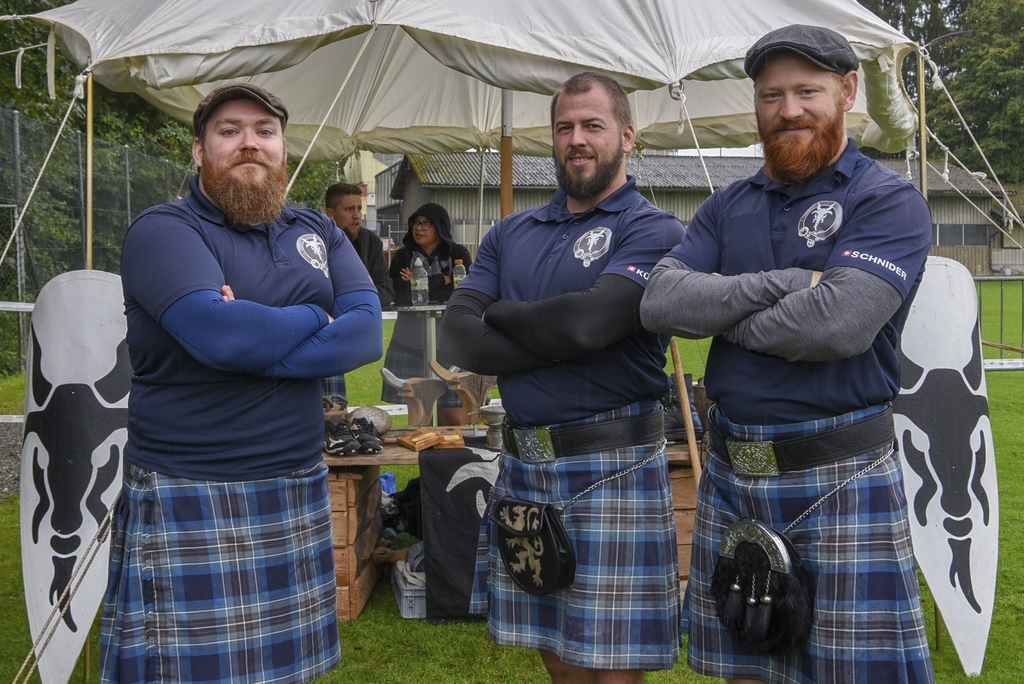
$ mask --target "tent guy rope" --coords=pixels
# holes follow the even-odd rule
[[[326,124],[349,80],[377,28],[375,21],[369,30],[338,91],[334,99],[326,112],[319,126],[311,139],[286,188],[285,195],[287,196],[295,182],[305,162],[321,132]]]
[[[97,557],[110,530],[112,515],[118,504],[121,494],[120,489],[116,494],[97,530],[83,554],[82,562],[75,566],[67,585],[55,604],[53,609],[41,628],[37,637],[14,679],[12,684],[27,684],[35,671],[39,660],[49,644],[64,616],[70,608],[71,603],[96,557]],[[32,666],[25,672],[30,662]]]
[[[0,257],[0,266],[2,266],[18,230],[22,224],[25,215],[41,180],[56,146],[61,137],[76,102],[84,96],[84,84],[89,71],[76,76],[74,89],[70,103],[55,137],[43,161],[36,179],[17,219],[15,225]]]

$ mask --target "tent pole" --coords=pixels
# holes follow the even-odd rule
[[[87,75],[86,105],[86,250],[85,269],[93,269],[93,218],[94,196],[94,175],[93,171],[94,151],[94,108],[93,75],[91,71]]]
[[[501,214],[502,218],[512,213],[513,201],[512,178],[512,165],[513,99],[513,91],[506,89],[502,89],[502,113],[500,151],[501,185],[500,199],[501,203]]]
[[[485,165],[486,151],[479,148],[480,162],[479,191],[478,218],[476,237],[476,246],[478,250],[481,242],[484,205],[484,193]]]
[[[925,200],[928,200],[927,163],[927,141],[928,135],[926,122],[925,95],[926,84],[925,65],[923,56],[920,49],[917,53],[918,61],[918,85],[919,107],[919,189]]]

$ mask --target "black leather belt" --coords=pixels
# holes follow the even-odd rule
[[[726,434],[715,422],[713,418],[708,420],[711,445],[718,454],[729,459],[734,471],[742,475],[758,476],[777,475],[782,472],[798,471],[859,455],[892,444],[895,438],[892,410],[888,408],[882,412],[861,421],[840,426],[807,436],[776,441],[750,442],[737,440]]]
[[[506,423],[502,424],[503,447],[524,462],[547,462],[560,457],[573,456],[626,447],[655,443],[664,438],[664,415],[662,410],[649,414],[592,424],[557,429],[541,428],[512,428]]]

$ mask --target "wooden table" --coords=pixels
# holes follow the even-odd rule
[[[334,528],[334,549],[338,587],[338,615],[340,620],[354,619],[360,614],[381,576],[380,569],[372,560],[372,552],[383,530],[379,510],[381,498],[380,472],[382,466],[403,465],[419,465],[419,453],[394,444],[386,444],[381,453],[373,455],[334,456],[324,453],[324,460],[329,469],[328,487],[331,496]],[[668,446],[669,473],[677,532],[680,575],[683,584],[688,578],[696,499],[696,487],[690,462],[690,454],[686,444],[670,442]],[[394,437],[412,428],[394,428],[387,437]],[[472,435],[472,428],[464,428],[464,434]]]

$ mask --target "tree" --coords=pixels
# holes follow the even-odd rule
[[[1024,182],[1024,167],[1020,164],[1024,153],[1024,42],[1021,37],[1024,30],[1024,0],[972,0],[962,15],[959,28],[973,32],[970,37],[957,42],[955,68],[949,68],[945,83],[953,99],[1001,180],[1008,182]],[[930,88],[928,95],[928,111],[929,127],[973,170],[987,170],[945,95]]]
[[[127,145],[138,151],[186,166],[191,162],[188,150],[192,137],[188,126],[174,120],[134,94],[113,92],[96,83],[94,87],[95,137],[120,145]],[[0,105],[9,109],[16,109],[26,116],[53,124],[59,124],[69,104],[75,79],[81,70],[58,52],[55,62],[56,101],[48,98],[46,82],[46,56],[44,47],[25,51],[22,61],[22,89],[17,89],[13,78],[0,78]],[[45,42],[48,35],[48,27],[36,22],[22,19],[5,23],[0,36],[0,53]],[[20,15],[29,15],[67,4],[70,0],[13,0],[7,4],[11,12]],[[68,122],[69,130],[84,130],[86,110],[84,101],[78,101]],[[0,69],[14,69],[16,54],[0,56]]]
[[[960,30],[960,18],[971,0],[857,0],[865,7],[919,45],[925,45],[938,38]],[[908,95],[913,101],[918,102],[918,81],[917,60],[912,54],[903,64],[903,78]],[[938,64],[954,63],[951,58],[955,55],[956,45],[944,42],[935,46],[931,51]]]

